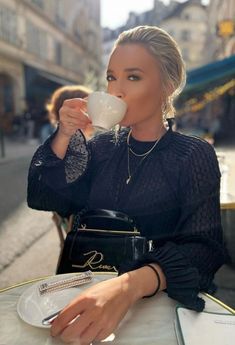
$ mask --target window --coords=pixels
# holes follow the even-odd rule
[[[65,11],[64,4],[65,6],[64,0],[57,0],[56,5],[56,22],[61,28],[65,28],[66,24],[64,18]]]
[[[92,54],[94,51],[95,46],[96,48],[96,41],[97,39],[95,35],[92,31],[87,31],[86,34],[87,48],[88,52]]]
[[[45,31],[36,26],[28,20],[27,25],[27,47],[28,51],[40,57],[40,58],[47,59],[48,55],[47,50],[48,49],[47,44],[47,35]]]
[[[182,48],[182,55],[184,60],[189,60],[189,52],[188,48]]]
[[[1,6],[0,11],[0,38],[10,43],[15,45],[19,45],[19,41],[17,33],[17,16],[15,12],[10,9],[6,8],[8,7]]]
[[[39,7],[43,9],[44,7],[44,0],[31,0],[32,3]]]
[[[56,64],[61,65],[62,63],[62,47],[60,42],[56,42],[55,45],[55,60]]]
[[[185,13],[184,15],[184,19],[189,20],[190,20],[191,17],[189,13]]]
[[[3,112],[0,116],[1,118],[1,121],[3,121],[3,126],[4,124],[4,119],[1,115],[5,113],[10,113],[14,111],[14,99],[13,94],[14,92],[13,87],[14,87],[12,79],[8,74],[1,74],[0,72],[0,100],[1,108]]]
[[[190,39],[190,32],[187,30],[183,30],[181,33],[181,39],[185,41],[189,41]]]

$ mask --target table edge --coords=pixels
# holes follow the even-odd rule
[[[220,205],[221,210],[235,210],[235,202],[221,202]]]
[[[228,310],[231,314],[235,315],[235,309],[234,309],[226,304],[215,297],[205,292],[202,292],[202,295],[204,295],[213,301],[221,306],[225,309]]]
[[[16,284],[13,285],[2,289],[0,289],[0,293],[1,293],[5,292],[14,288],[20,287],[25,285],[43,280],[52,277],[52,275],[48,275],[50,276],[46,276],[37,278],[27,281]],[[201,294],[207,297],[230,312],[231,314],[235,315],[235,309],[234,309],[221,301],[213,296],[205,292],[201,292]],[[93,272],[95,276],[96,275],[107,275],[113,276],[117,275],[113,272]],[[62,274],[65,275],[70,275],[74,273],[68,273],[66,274]]]

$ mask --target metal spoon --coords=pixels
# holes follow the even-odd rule
[[[42,325],[49,326],[47,325],[51,325],[51,324],[59,314],[62,310],[62,309],[50,315],[42,320]]]

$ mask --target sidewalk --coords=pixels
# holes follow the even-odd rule
[[[1,254],[0,259],[0,274],[9,266],[29,249],[31,246],[52,229],[54,230],[56,236],[57,236],[56,229],[54,224],[52,220],[52,213],[44,211],[39,211],[28,208],[26,202],[23,202],[7,219],[0,224],[0,250]],[[32,257],[33,260],[29,260],[29,265],[35,259]],[[52,245],[51,250],[52,252],[54,249]],[[45,250],[41,247],[42,252]],[[2,282],[2,276],[1,281],[0,286]]]
[[[24,157],[32,157],[36,149],[39,145],[39,143],[37,139],[32,139],[23,141],[22,139],[12,139],[5,137],[4,139],[5,153],[5,157],[0,156],[0,164],[7,163],[10,161],[23,158]]]
[[[44,228],[44,231],[41,230],[41,234],[37,234],[39,227],[36,230],[31,228],[35,232],[34,236],[35,238],[27,248],[25,245],[25,248],[21,254],[19,253],[17,257],[11,262],[12,263],[0,272],[1,281],[0,285],[0,289],[8,287],[15,284],[30,280],[55,274],[58,259],[60,251],[60,244],[58,235],[56,231],[55,225],[52,223],[50,214],[47,215],[43,214],[40,216],[44,223],[44,224],[40,229]]]

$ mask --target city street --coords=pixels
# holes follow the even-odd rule
[[[13,213],[14,213],[19,206],[25,201],[26,197],[26,185],[27,171],[29,164],[29,158],[23,156],[23,158],[12,160],[4,164],[1,164],[0,173],[1,188],[0,191],[0,224],[6,219]]]
[[[28,208],[26,204],[26,183],[28,167],[31,157],[36,147],[25,144],[20,146],[14,145],[9,153],[8,159],[0,160],[0,179],[1,183],[0,188],[0,254],[0,289],[23,281],[54,274],[60,250],[58,235],[50,212],[35,211]],[[224,266],[216,276],[216,281],[220,288],[217,295],[222,300],[235,308],[235,269],[229,266]],[[223,147],[216,150],[222,155],[227,166],[225,170],[226,178],[223,188],[230,185],[229,192],[235,195],[235,182],[233,176],[235,176],[235,149]]]
[[[0,158],[0,254],[0,288],[29,279],[54,273],[59,252],[59,242],[55,227],[52,221],[50,212],[42,212],[29,209],[26,204],[27,173],[31,158],[38,144],[37,142],[33,143],[24,142],[26,143],[6,141],[6,158]]]

